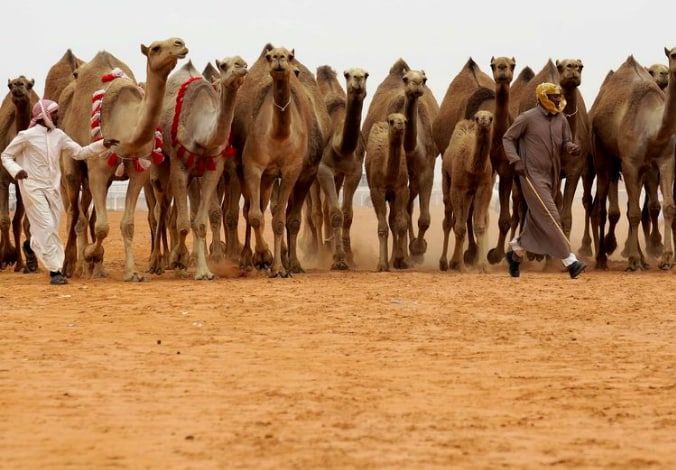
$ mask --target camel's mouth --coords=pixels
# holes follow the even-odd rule
[[[186,47],[185,49],[177,54],[178,59],[183,59],[187,57],[189,51]]]

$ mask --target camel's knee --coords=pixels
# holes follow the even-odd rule
[[[252,208],[248,213],[248,217],[249,223],[253,229],[257,229],[261,227],[262,223],[262,213]]]
[[[225,218],[225,225],[230,229],[234,229],[238,226],[239,213],[235,213],[227,212]]]
[[[272,225],[274,235],[281,236],[284,234],[285,226],[285,221],[284,219],[280,217],[281,218],[273,218]]]
[[[4,231],[9,230],[10,224],[11,222],[9,216],[3,214],[0,218],[0,230]]]
[[[342,213],[343,219],[343,228],[347,228],[351,227],[353,220],[353,211],[350,209],[345,209],[347,210],[343,210],[343,215]]]
[[[127,238],[129,239],[133,238],[134,232],[134,222],[132,221],[125,221],[123,220],[120,225],[120,227],[123,238]]]
[[[501,212],[498,222],[498,225],[501,232],[507,232],[511,227],[512,219],[508,211],[503,213]]]
[[[648,207],[649,212],[651,217],[655,218],[659,216],[661,209],[661,205],[659,201],[651,201]]]
[[[487,232],[487,223],[482,221],[482,222],[475,223],[473,228],[474,232],[477,237],[483,235]]]
[[[638,226],[641,220],[641,213],[640,209],[631,207],[633,208],[628,209],[627,213],[627,217],[629,221],[630,226],[634,227]],[[611,216],[612,218],[612,213]]]
[[[193,225],[193,229],[194,233],[197,238],[206,238],[207,232],[206,224],[205,224],[201,222],[195,222]]]
[[[454,226],[454,233],[460,238],[464,238],[466,234],[467,230],[467,228],[466,223],[458,221]]]
[[[299,218],[294,217],[292,218],[287,219],[286,223],[286,227],[287,231],[291,234],[296,234],[300,231],[301,221]]]
[[[388,234],[388,227],[387,222],[379,222],[378,225],[378,237],[381,238],[387,238]]]
[[[442,225],[444,231],[448,231],[452,229],[453,227],[453,220],[452,213],[446,213],[443,220]]]
[[[220,225],[221,221],[222,213],[220,209],[221,208],[217,209],[214,209],[209,211],[209,220],[211,224],[216,225]]]
[[[673,202],[669,204],[665,204],[664,209],[663,207],[665,219],[666,218],[671,218],[673,219],[676,215],[676,206]],[[659,214],[659,209],[657,214],[658,216]]]
[[[104,222],[97,221],[96,225],[95,226],[95,235],[97,239],[104,239],[108,236],[109,232],[109,225],[106,223],[102,223]],[[85,226],[86,228],[86,223]],[[83,229],[84,231],[84,226]]]
[[[429,212],[426,211],[421,213],[419,218],[418,221],[418,226],[420,230],[425,231],[429,228],[431,220],[431,216],[430,216]]]
[[[338,210],[331,210],[330,218],[331,222],[331,227],[335,229],[340,228],[343,224],[343,215],[342,211]]]

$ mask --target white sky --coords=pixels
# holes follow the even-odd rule
[[[46,71],[69,48],[86,61],[99,50],[106,49],[131,66],[139,80],[144,80],[144,59],[139,50],[139,43],[175,36],[183,37],[190,50],[189,56],[200,70],[208,60],[239,54],[251,65],[266,42],[295,49],[297,57],[313,71],[318,65],[329,64],[340,72],[352,66],[360,66],[370,71],[369,90],[371,96],[393,62],[401,55],[414,68],[424,69],[436,98],[441,100],[448,84],[471,54],[486,72],[491,55],[507,55],[516,57],[518,71],[527,64],[537,72],[548,58],[577,57],[585,63],[582,90],[589,106],[607,70],[618,66],[631,53],[644,65],[667,62],[662,47],[676,45],[674,30],[676,3],[662,0],[605,2],[569,0],[564,2],[510,1],[466,1],[462,7],[448,1],[344,0],[332,3],[306,0],[225,1],[197,0],[192,2],[169,0],[158,2],[119,0],[108,3],[78,0],[15,2],[3,7],[2,36],[3,58],[0,64],[0,75],[4,80],[23,74],[36,79],[38,93],[42,92]],[[508,11],[499,11],[499,4],[508,5]]]

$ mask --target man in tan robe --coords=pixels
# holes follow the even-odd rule
[[[578,277],[586,267],[571,251],[570,245],[561,228],[560,216],[554,200],[559,191],[561,160],[561,154],[565,151],[572,155],[580,155],[580,146],[572,142],[570,127],[562,112],[566,104],[559,85],[548,83],[539,84],[536,90],[538,102],[537,106],[521,114],[507,131],[502,139],[506,155],[520,179],[522,191],[528,207],[524,225],[520,235],[510,242],[511,249],[506,254],[510,273],[514,278],[520,275],[520,263],[526,252],[560,259],[572,278]]]

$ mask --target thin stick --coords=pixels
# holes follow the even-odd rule
[[[551,213],[546,205],[535,188],[528,175],[524,174],[523,178],[526,180],[531,189],[535,194],[538,200],[549,216],[553,223],[556,227],[563,238],[566,242],[569,249],[571,249],[571,245],[568,239],[560,226],[554,217]]]

